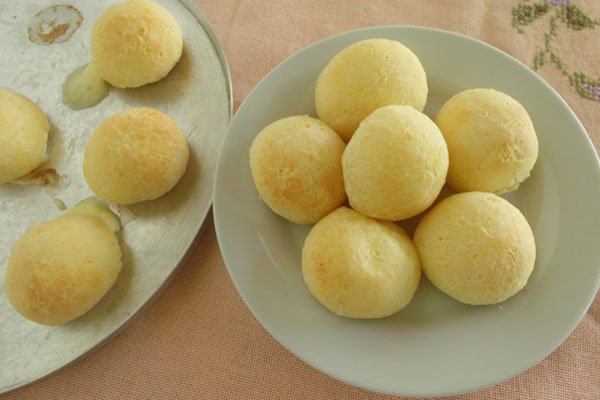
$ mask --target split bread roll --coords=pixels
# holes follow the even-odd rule
[[[414,241],[419,253],[424,273],[437,288],[459,301],[467,304],[476,305],[494,304],[506,300],[521,290],[525,286],[534,267],[536,248],[532,230],[521,212],[506,200],[494,194],[481,192],[467,192],[450,196],[439,203],[420,221],[414,236]]]
[[[538,157],[538,140],[530,117],[521,104],[506,94],[493,89],[471,89],[459,93],[446,102],[436,116],[436,122],[445,138],[448,146],[450,161],[447,181],[456,191],[482,191],[501,194],[515,190],[529,175]]]
[[[419,283],[420,275],[419,257],[411,240],[402,229],[393,223],[371,219],[345,207],[341,207],[325,217],[313,227],[306,238],[302,252],[302,272],[310,293],[325,307],[338,315],[353,318],[382,318],[400,311],[411,301]]]
[[[385,39],[370,39],[355,43],[336,54],[323,70],[318,78],[315,91],[315,104],[318,117],[330,126],[346,141],[350,140],[361,121],[378,108],[392,104],[409,105],[422,112],[426,102],[428,91],[425,71],[416,55],[409,49],[399,42]]]
[[[64,215],[31,228],[19,239],[12,252],[9,259],[4,283],[7,297],[12,306],[27,319],[46,325],[58,325],[66,323],[86,313],[102,298],[114,283],[121,269],[121,251],[115,230],[119,225],[115,216],[107,210],[99,208],[98,217],[90,209],[98,206],[88,205],[83,213],[79,213],[76,208]]]
[[[89,139],[84,153],[83,170],[86,181],[92,190],[100,197],[107,201],[119,204],[129,204],[158,198],[172,189],[177,183],[185,172],[189,157],[189,151],[186,138],[177,124],[168,116],[156,110],[148,108],[134,108],[116,114],[107,119],[98,126]]]
[[[27,174],[47,160],[46,152],[48,135],[50,130],[50,124],[44,112],[34,103],[26,97],[8,89],[0,88],[0,184],[10,182]]]
[[[448,151],[442,135],[436,125],[425,115],[408,106],[390,105],[376,110],[363,121],[348,144],[342,158],[343,172],[346,191],[350,204],[356,211],[373,218],[395,221],[409,218],[422,212],[432,204],[439,194],[445,182],[448,168]]]
[[[120,88],[132,88],[155,82],[163,78],[170,72],[180,59],[183,47],[183,41],[181,29],[173,15],[167,10],[156,2],[149,0],[125,0],[110,7],[99,17],[93,26],[91,44],[91,62],[101,77],[113,86]]]
[[[292,116],[274,122],[263,129],[255,138],[250,149],[250,166],[255,185],[261,199],[277,214],[293,222],[300,224],[314,223],[344,203],[346,199],[342,174],[341,159],[345,144],[333,130],[321,121],[307,116]]]

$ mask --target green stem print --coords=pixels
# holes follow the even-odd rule
[[[544,38],[544,47],[535,53],[533,60],[533,69],[537,71],[541,67],[548,63],[554,64],[563,74],[582,97],[600,102],[600,78],[593,80],[581,72],[571,72],[555,50],[553,46],[557,33],[558,25],[562,24],[575,31],[586,29],[592,29],[600,25],[600,19],[593,19],[588,16],[570,0],[547,0],[540,2],[533,3],[522,2],[512,8],[512,25],[520,33],[524,33],[524,28],[545,14],[550,13],[549,29]]]

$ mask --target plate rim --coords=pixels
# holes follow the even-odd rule
[[[352,382],[332,371],[318,366],[301,356],[278,336],[272,330],[255,309],[255,306],[248,302],[233,272],[229,258],[222,245],[225,234],[221,224],[220,211],[221,207],[217,201],[219,190],[221,170],[225,168],[222,162],[225,145],[231,135],[231,128],[236,120],[240,111],[245,107],[247,101],[269,76],[281,68],[292,59],[313,48],[319,46],[324,42],[336,39],[346,35],[377,31],[396,30],[434,32],[470,42],[485,47],[517,64],[522,69],[526,71],[530,77],[541,83],[574,119],[584,135],[587,150],[591,151],[594,156],[595,174],[600,177],[600,157],[585,127],[565,100],[548,82],[522,62],[506,52],[494,46],[479,39],[456,32],[426,26],[393,24],[395,25],[377,25],[344,31],[328,36],[300,49],[287,57],[270,70],[247,94],[233,115],[218,158],[214,177],[213,200],[213,215],[216,235],[220,251],[226,268],[239,296],[263,329],[284,348],[300,360],[320,372],[330,377],[346,384],[382,394],[392,395],[429,397],[442,396],[451,396],[470,393],[502,383],[523,373],[539,363],[559,348],[564,341],[570,336],[580,323],[598,294],[600,287],[600,273],[596,274],[595,292],[565,330],[553,340],[552,348],[541,357],[530,362],[523,368],[519,368],[511,373],[477,384],[465,389],[460,390],[421,392],[406,392],[389,391],[368,385]],[[600,262],[597,266],[600,272]]]
[[[207,177],[213,181],[206,187],[209,192],[208,202],[200,220],[196,233],[191,239],[185,252],[179,257],[174,266],[157,289],[120,324],[116,326],[111,332],[88,349],[61,365],[29,379],[24,380],[11,386],[0,387],[0,395],[8,393],[36,382],[53,374],[87,356],[114,338],[138,318],[142,312],[154,302],[164,291],[176,276],[182,266],[186,262],[197,245],[200,238],[206,229],[206,221],[214,200],[214,178],[216,174],[216,167],[219,157],[217,157],[212,177]],[[194,17],[207,35],[219,58],[225,80],[228,99],[228,128],[233,118],[233,87],[229,65],[222,45],[216,32],[207,17],[193,0],[178,0]],[[220,154],[227,136],[227,132],[222,133],[216,149]]]

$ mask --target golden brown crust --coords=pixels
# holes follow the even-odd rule
[[[315,91],[315,103],[318,116],[338,133],[346,142],[350,139],[362,120],[378,108],[392,104],[409,105],[420,111],[424,109],[428,91],[425,72],[419,60],[413,52],[399,42],[385,39],[371,39],[358,42],[344,49],[329,62],[318,78]]]
[[[324,216],[344,203],[346,197],[344,189],[341,164],[341,158],[345,145],[335,132],[324,123],[308,116],[293,116],[276,121],[263,129],[255,138],[250,149],[250,166],[255,184],[260,196],[274,212],[293,222],[301,224],[314,223]]]
[[[443,137],[434,123],[425,115],[408,106],[390,105],[376,110],[363,121],[348,144],[342,158],[342,162],[345,186],[350,203],[354,209],[370,217],[394,221],[409,218],[422,212],[434,202],[444,184],[448,167],[448,153]]]
[[[459,93],[446,102],[436,117],[436,121],[448,145],[450,160],[447,182],[457,191],[483,191],[501,194],[515,190],[529,175],[537,159],[538,153],[538,140],[532,123],[524,107],[508,95],[493,89],[471,89]]]
[[[536,250],[533,234],[526,220],[518,209],[502,198],[491,193],[475,192],[467,192],[451,196],[438,203],[420,222],[415,233],[414,240],[421,259],[423,271],[434,285],[452,297],[464,303],[475,305],[492,304],[503,301],[520,291],[525,285],[534,267]]]
[[[120,204],[128,204],[157,198],[171,190],[179,180],[185,171],[189,156],[189,151],[186,139],[178,125],[168,116],[156,110],[148,108],[133,108],[114,115],[100,124],[91,136],[85,149],[83,169],[86,180],[91,189],[100,197],[108,201]]]
[[[105,11],[94,24],[91,45],[91,61],[102,78],[114,86],[121,88],[136,87],[157,81],[165,77],[177,63],[181,57],[183,45],[182,32],[176,20],[165,8],[153,1],[147,0],[127,0],[116,4]]]
[[[121,251],[117,238],[100,219],[79,214],[63,215],[54,220],[35,226],[29,230],[19,239],[10,256],[5,278],[5,286],[7,297],[15,309],[25,317],[40,324],[55,325],[63,324],[82,315],[91,309],[105,294],[115,281],[121,268]]]
[[[46,151],[48,134],[50,130],[50,124],[45,114],[38,106],[25,96],[4,88],[0,88],[0,184],[15,180],[31,172],[47,159]]]
[[[392,223],[373,220],[360,214],[349,208],[341,207],[325,217],[312,228],[305,241],[302,253],[302,267],[304,279],[312,295],[329,310],[339,315],[354,318],[382,318],[399,311],[410,302],[418,286],[420,275],[419,259],[413,243],[401,228]]]

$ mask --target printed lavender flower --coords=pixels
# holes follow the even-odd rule
[[[522,0],[511,8],[512,18],[512,25],[519,33],[523,34],[526,28],[535,21],[550,13],[549,24],[549,29],[544,35],[544,41],[542,49],[538,48],[534,56],[532,68],[536,71],[548,62],[554,64],[570,82],[580,96],[587,99],[600,102],[600,80],[593,80],[587,77],[584,73],[571,71],[560,56],[560,52],[555,45],[555,39],[560,32],[558,26],[562,25],[573,31],[580,31],[600,27],[600,18],[594,18],[589,16],[575,4],[574,0],[540,0],[533,2]]]
[[[591,99],[595,100],[600,102],[600,84],[596,85],[589,84],[584,82],[582,86],[589,95]]]
[[[570,4],[572,0],[545,0],[546,4],[552,6],[566,6]]]

